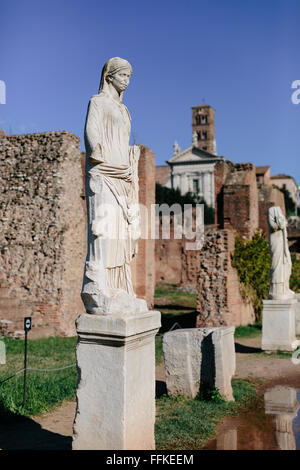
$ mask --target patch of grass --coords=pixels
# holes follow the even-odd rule
[[[261,334],[262,327],[260,323],[254,323],[256,324],[252,324],[244,326],[237,326],[235,329],[234,337],[237,338],[253,337],[257,336]]]
[[[176,284],[159,283],[156,285],[155,296],[155,306],[161,313],[162,326],[160,332],[164,332],[168,331],[173,327],[175,323],[179,324],[181,328],[188,328],[195,327],[197,311],[195,310],[196,306],[197,294],[176,290],[177,286]]]
[[[74,399],[75,395],[77,379],[77,370],[76,366],[61,371],[43,372],[27,371],[27,397],[25,409],[23,406],[23,373],[1,384],[0,385],[0,416],[12,414],[24,416],[31,416],[40,414],[48,411],[65,400]],[[76,363],[75,350],[77,337],[68,338],[50,337],[45,339],[28,340],[28,348],[27,352],[28,356],[27,365],[28,368],[49,369],[59,368]],[[6,365],[1,366],[0,373],[0,382],[24,367],[24,340],[4,338],[6,346]]]
[[[300,259],[297,259],[296,255],[292,253],[291,255],[292,265],[292,271],[290,279],[290,288],[295,292],[299,293],[300,291]]]
[[[236,401],[238,410],[239,409],[247,405],[251,399],[255,398],[256,394],[255,386],[253,382],[243,379],[232,379],[232,383],[233,395]]]
[[[23,373],[5,382],[0,385],[0,417],[19,416],[25,416],[29,417],[47,412],[64,401],[75,399],[77,379],[77,370],[75,366],[71,368],[59,371],[43,372],[27,371],[27,397],[25,409],[23,405]],[[77,337],[67,338],[53,337],[33,340],[28,340],[28,352],[27,367],[42,369],[53,369],[70,365],[76,362],[75,352]],[[1,365],[0,374],[0,382],[24,367],[24,340],[4,338],[6,349],[6,365]],[[155,349],[156,365],[163,361],[162,336],[156,336],[155,343]]]
[[[215,427],[226,414],[236,414],[239,410],[247,405],[256,395],[254,385],[247,381],[233,379],[232,384],[233,388],[233,392],[236,402],[228,402],[214,398],[219,394],[212,394],[213,399],[210,400],[190,399],[180,396],[176,397],[169,397],[165,395],[157,400],[157,417],[155,427],[156,449],[200,449],[210,437],[215,434]]]
[[[155,361],[156,365],[162,363],[164,357],[163,353],[162,340],[163,340],[162,336],[156,336],[155,339]]]
[[[163,298],[168,300],[169,306],[173,305],[176,306],[187,307],[185,308],[195,309],[196,305],[197,298],[197,294],[176,290],[177,285],[173,284],[166,284],[160,283],[156,285],[155,294],[155,300],[159,301],[159,299]]]

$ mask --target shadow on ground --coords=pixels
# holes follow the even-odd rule
[[[173,310],[178,310],[183,312],[180,314],[164,313],[162,308],[161,317],[161,321],[162,325],[159,333],[164,333],[168,331],[176,324],[176,328],[193,328],[196,326],[196,322],[197,312],[192,310],[188,308],[186,313],[184,313],[185,309],[181,307],[173,306],[170,305],[169,308]],[[159,307],[156,308],[159,310]]]
[[[71,450],[72,446],[72,437],[61,435],[44,429],[37,423],[31,419],[8,413],[3,416],[1,414],[0,435],[0,450]]]
[[[160,398],[163,395],[167,395],[166,381],[161,381],[157,380],[155,384],[156,388],[155,395],[156,398]]]
[[[256,353],[260,353],[263,351],[259,348],[253,347],[243,345],[236,342],[235,343],[235,352],[238,353],[243,353],[247,354]]]

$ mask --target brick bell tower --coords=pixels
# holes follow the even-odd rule
[[[192,123],[193,143],[199,148],[208,152],[216,155],[215,128],[214,118],[215,110],[211,106],[204,104],[198,106],[192,107]]]

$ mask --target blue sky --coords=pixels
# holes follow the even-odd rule
[[[271,165],[271,174],[280,173],[291,174],[300,185],[300,106],[292,103],[292,81],[300,79],[299,45],[300,41],[300,2],[296,0],[159,0],[133,0],[108,2],[101,0],[0,0],[0,79],[6,82],[6,104],[0,104],[0,127],[8,133],[19,133],[66,130],[82,138],[86,111],[90,96],[97,93],[103,64],[109,57],[118,56],[128,59],[134,68],[130,86],[123,97],[132,115],[132,136],[136,142],[149,146],[155,154],[157,164],[162,164],[171,156],[174,139],[183,149],[191,144],[191,107],[204,101],[216,110],[216,137],[218,153],[235,162],[252,162],[257,165]]]

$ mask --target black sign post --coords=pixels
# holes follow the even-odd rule
[[[26,380],[27,360],[27,336],[28,332],[31,328],[31,317],[25,317],[24,320],[25,340],[24,359],[24,384],[23,403],[24,408],[26,404]]]

